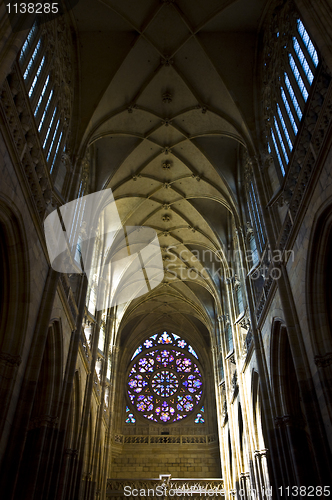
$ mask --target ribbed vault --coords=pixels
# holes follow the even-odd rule
[[[81,63],[81,81],[80,90],[82,106],[78,148],[82,156],[89,145],[95,154],[92,188],[97,191],[111,186],[123,224],[131,226],[144,225],[154,228],[158,234],[165,265],[164,282],[149,294],[135,300],[124,309],[121,328],[124,338],[131,332],[136,335],[151,328],[172,327],[207,337],[206,326],[211,333],[220,298],[224,256],[228,246],[232,220],[238,221],[239,179],[239,156],[242,146],[254,150],[254,96],[253,87],[257,30],[267,0],[175,0],[159,1],[105,0],[94,3],[94,15],[90,16],[91,0],[81,0],[72,12],[79,35],[79,51]]]

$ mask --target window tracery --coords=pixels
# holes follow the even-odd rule
[[[36,22],[32,27],[22,47],[19,57],[19,64],[23,77],[43,149],[50,173],[52,173],[64,149],[68,134],[72,103],[71,70],[70,41],[68,29],[63,21],[58,20],[52,23],[46,23],[41,28]]]
[[[311,89],[319,62],[319,57],[316,49],[303,23],[292,5],[292,2],[285,2],[282,6],[276,9],[271,17],[270,25],[266,29],[265,39],[264,68],[264,97],[265,117],[268,140],[268,151],[275,155],[281,174],[285,176],[301,121],[303,117],[305,105],[309,97]]]
[[[203,380],[197,353],[188,342],[176,334],[165,331],[161,334],[155,334],[146,339],[135,351],[131,359],[127,380],[127,392],[130,403],[128,407],[131,412],[136,411],[145,418],[155,423],[170,423],[179,421],[193,413],[202,400],[203,394]],[[205,423],[202,414],[204,407],[196,415],[197,423]]]

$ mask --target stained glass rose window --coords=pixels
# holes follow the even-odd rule
[[[201,403],[203,392],[203,382],[197,354],[193,348],[183,339],[172,333],[163,332],[162,334],[155,334],[144,341],[135,351],[131,359],[127,382],[127,390],[131,407],[137,411],[144,417],[151,421],[158,423],[170,423],[179,421],[194,412]]]

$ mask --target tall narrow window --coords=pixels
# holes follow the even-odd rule
[[[232,327],[230,323],[226,326],[226,347],[227,352],[229,352],[233,351],[233,338]]]
[[[43,126],[43,125],[47,111],[48,111],[49,105],[51,101],[53,94],[53,89],[52,89],[49,95],[43,114],[38,127],[38,131],[40,132]]]
[[[39,39],[39,40],[30,59],[26,69],[23,75],[23,78],[26,80],[31,72],[32,69],[35,61],[39,52],[41,48],[41,39]]]
[[[305,105],[309,98],[319,60],[318,54],[301,19],[295,20],[290,34],[288,26],[284,25],[284,19],[295,19],[290,4],[285,4],[283,8],[287,13],[283,13],[281,8],[272,19],[273,27],[267,36],[270,37],[266,44],[268,61],[265,65],[266,78],[272,83],[264,90],[269,98],[266,102],[268,102],[268,149],[274,154],[282,176],[286,174],[287,167],[290,162],[295,140],[303,115]],[[276,71],[276,60],[280,66],[280,75]],[[280,54],[283,54],[283,60],[280,59]]]
[[[236,296],[237,300],[238,312],[240,314],[244,311],[244,307],[243,298],[242,289],[241,285],[239,285],[236,290]]]
[[[51,49],[48,40],[48,34],[60,32],[55,26],[41,29],[34,23],[23,45],[19,57],[19,61],[27,92],[40,137],[41,143],[51,172],[56,178],[58,165],[57,160],[61,154],[63,146],[67,140],[68,122],[64,123],[63,118],[71,107],[71,94],[67,92],[65,98],[61,88],[65,86],[67,90],[71,88],[71,65],[62,67],[60,86],[56,84],[56,74],[58,70],[56,67],[65,52],[68,62],[70,58],[70,43],[71,37],[69,29],[61,29],[61,36],[55,35],[56,40]]]
[[[34,91],[36,85],[45,62],[45,57],[44,55],[40,63],[36,74],[31,85],[30,89],[28,93],[29,97],[32,97],[32,95]]]
[[[38,100],[34,114],[34,116],[36,116],[39,110],[41,104],[44,98],[45,94],[46,91],[49,83],[50,76],[48,75],[43,87],[42,91]]]
[[[220,379],[221,381],[224,380],[224,370],[223,361],[222,357],[219,358],[220,370]]]
[[[262,254],[264,249],[265,241],[265,228],[261,214],[259,205],[257,202],[257,197],[254,186],[253,182],[251,182],[247,196],[247,204],[250,221],[251,226],[253,230],[254,234],[255,241],[259,250],[260,254]]]
[[[29,51],[32,46],[36,36],[38,30],[37,28],[37,24],[35,23],[31,29],[24,43],[20,53],[19,60],[20,64],[23,64],[25,59],[28,54]]]

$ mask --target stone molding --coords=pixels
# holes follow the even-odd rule
[[[8,353],[2,352],[0,352],[0,363],[6,366],[17,367],[21,365],[22,360],[21,356],[17,355],[12,355]]]
[[[210,434],[212,435],[113,435],[113,443],[124,444],[206,444],[215,443],[219,440],[216,435]]]
[[[34,418],[34,419],[30,421],[29,428],[29,430],[37,429],[42,427],[55,428],[58,426],[59,421],[59,417],[57,416],[53,416],[46,414],[47,415],[42,415]]]
[[[318,356],[318,355],[314,357],[314,361],[317,367],[321,368],[325,368],[331,366],[332,364],[332,352],[328,353],[327,353],[321,356]]]
[[[77,449],[73,449],[67,448],[69,449],[65,449],[64,454],[67,458],[76,458],[78,455],[78,451]]]
[[[283,415],[285,416],[275,417],[274,421],[275,423],[275,427],[278,428],[291,427],[304,428],[305,424],[304,420],[296,416],[290,415]]]

